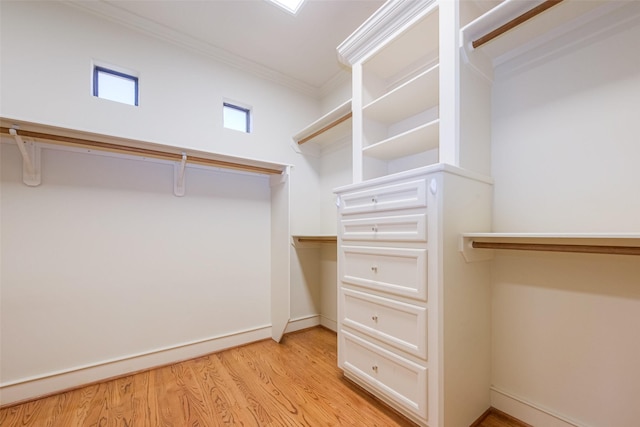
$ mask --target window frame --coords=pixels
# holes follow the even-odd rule
[[[223,101],[223,127],[232,130],[238,130],[238,129],[227,127],[224,121],[224,108],[228,108],[242,112],[245,116],[245,124],[244,133],[251,133],[251,108],[243,107],[234,103],[226,101]]]
[[[139,81],[138,77],[133,75],[114,70],[103,66],[94,65],[93,74],[93,96],[103,99],[108,99],[99,96],[99,74],[102,73],[109,74],[129,80],[133,81],[134,85],[134,104],[123,103],[127,105],[139,106]]]

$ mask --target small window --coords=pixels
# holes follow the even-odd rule
[[[223,104],[223,124],[225,128],[241,131],[246,133],[250,133],[250,127],[251,123],[250,116],[250,109],[229,103],[225,102]]]
[[[138,104],[138,78],[130,75],[95,65],[93,79],[93,95],[97,97],[127,104],[137,106]]]

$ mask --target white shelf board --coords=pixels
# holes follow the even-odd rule
[[[438,119],[413,129],[364,148],[362,154],[383,160],[390,160],[416,154],[439,147],[439,121]]]
[[[590,22],[618,7],[622,6],[623,2],[608,0],[564,0],[551,8],[481,46],[475,49],[481,51],[493,61],[494,66],[560,36],[560,35]],[[461,29],[461,44],[467,52],[473,52],[472,42],[537,6],[541,4],[544,0],[507,0],[470,23]]]
[[[370,103],[363,108],[363,117],[385,123],[393,123],[438,105],[439,101],[439,65],[435,65],[421,73],[412,79]]]
[[[351,99],[340,105],[301,130],[293,136],[293,140],[297,143],[302,140],[327,127],[351,113]],[[346,136],[351,133],[351,119],[347,119],[336,125],[313,137],[309,142],[321,144],[333,142]]]
[[[640,249],[640,233],[463,233],[460,237],[460,250],[467,261],[476,261],[489,259],[493,257],[493,249],[481,249],[473,248],[473,242],[490,243],[545,245],[554,245],[576,247],[587,246],[625,248]]]
[[[244,171],[252,173],[279,174],[286,172],[291,165],[253,158],[242,157],[209,151],[204,151],[116,136],[101,134],[78,129],[73,129],[0,116],[0,128],[5,129],[15,128],[25,139],[34,141],[51,149],[79,151],[100,155],[107,155],[117,157],[133,158],[142,160],[173,163],[179,162],[183,154],[187,156],[186,162],[191,165],[198,165],[215,168]]]

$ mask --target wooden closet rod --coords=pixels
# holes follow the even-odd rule
[[[564,0],[546,0],[539,5],[515,18],[496,29],[488,33],[472,42],[472,45],[474,49],[479,47],[497,37],[523,23],[539,14],[563,1]]]
[[[314,138],[319,135],[336,126],[352,117],[352,112],[350,112],[345,115],[339,118],[317,131],[299,140],[298,143],[300,145]]]
[[[22,130],[17,130],[18,135],[27,138],[39,139],[56,144],[125,154],[134,155],[178,162],[182,161],[182,154],[152,149],[128,146],[102,142],[79,138],[45,133]],[[265,174],[282,174],[281,170],[220,160],[194,156],[187,156],[187,162],[206,166],[223,168]],[[10,134],[10,128],[4,127],[0,127],[0,133],[5,134]]]
[[[567,252],[578,253],[604,254],[627,255],[640,255],[640,247],[618,246],[590,245],[549,244],[521,243],[485,242],[480,242],[472,241],[472,248],[485,249],[520,250],[533,251]]]
[[[301,243],[335,243],[337,242],[337,238],[313,238],[311,237],[307,238],[303,237],[299,237],[298,239],[297,237],[297,241]]]

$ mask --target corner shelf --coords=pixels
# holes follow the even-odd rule
[[[313,142],[319,144],[323,144],[336,141],[347,136],[351,133],[351,100],[348,100],[295,134],[293,138],[296,144],[301,145],[308,142]]]
[[[467,262],[486,260],[493,258],[493,250],[510,250],[533,251],[562,252],[614,255],[640,255],[640,233],[464,233],[460,236],[459,249]]]

